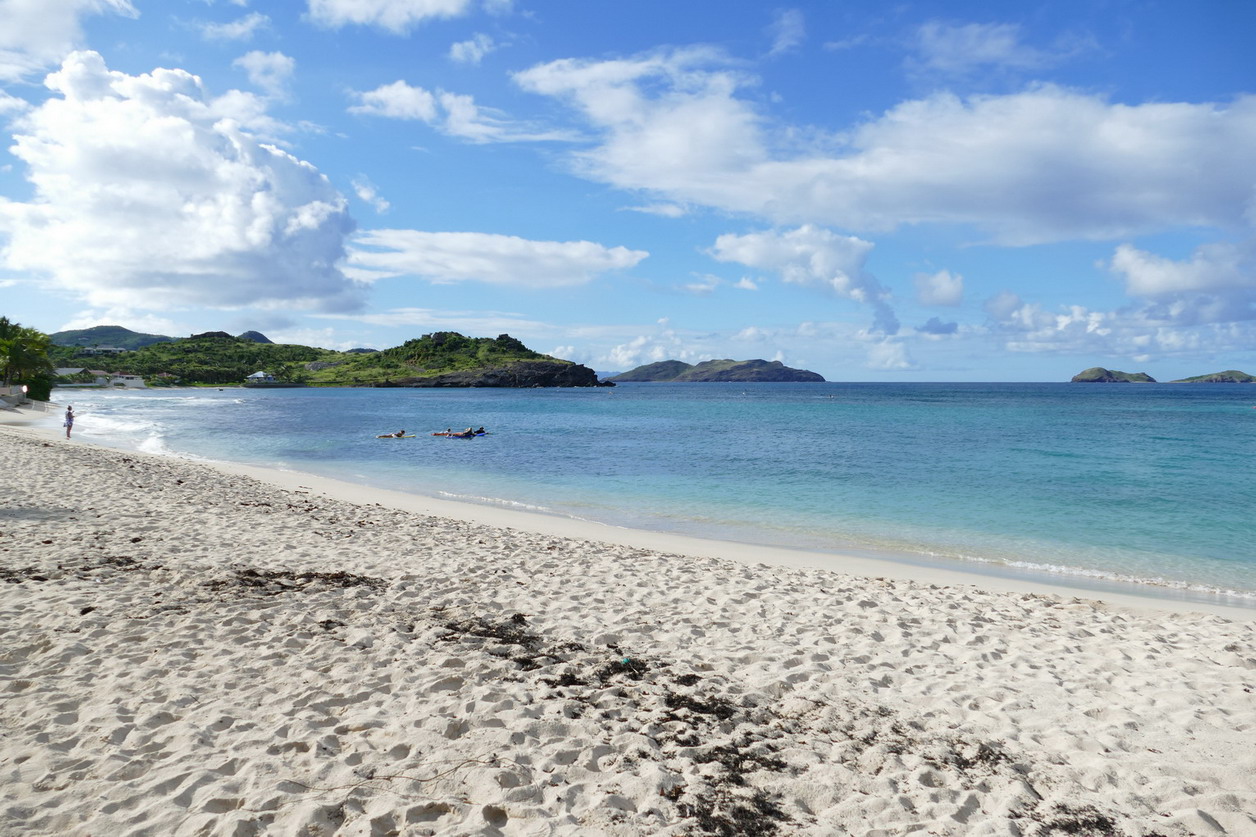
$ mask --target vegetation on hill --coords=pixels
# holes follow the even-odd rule
[[[1205,375],[1190,377],[1173,381],[1170,383],[1256,383],[1256,377],[1237,370],[1226,370]]]
[[[318,363],[308,379],[310,383],[324,385],[465,386],[587,385],[586,378],[597,381],[590,369],[587,376],[572,376],[573,371],[585,369],[569,361],[556,359],[529,349],[520,341],[506,334],[493,338],[471,338],[456,332],[435,332],[406,342],[399,346],[372,353],[340,352],[332,363]]]
[[[789,367],[778,361],[769,362],[759,359],[740,361],[728,359],[706,361],[695,365],[673,360],[646,365],[608,379],[615,382],[643,381],[664,382],[824,382],[824,378],[817,373]]]
[[[26,386],[28,398],[44,401],[48,400],[52,385],[54,369],[49,353],[52,345],[49,336],[32,328],[24,327],[0,315],[0,371],[2,375],[2,383],[6,386]]]
[[[173,341],[173,337],[135,332],[120,326],[104,325],[78,330],[70,330],[53,333],[50,337],[54,345],[80,348],[113,347],[134,350],[156,343]]]
[[[151,385],[165,382],[192,385],[238,385],[254,372],[265,371],[281,382],[328,386],[596,386],[596,375],[585,367],[535,352],[513,337],[504,334],[496,338],[470,338],[455,332],[435,332],[383,351],[366,350],[336,351],[298,345],[257,342],[255,333],[235,337],[224,332],[209,332],[185,338],[155,343],[122,354],[91,360],[91,364],[115,373],[141,375]],[[84,365],[70,360],[73,347],[60,347],[65,366]]]
[[[134,351],[109,359],[110,371],[140,375],[150,380],[160,373],[173,374],[180,383],[199,384],[240,384],[249,374],[264,370],[283,380],[302,382],[309,374],[304,364],[336,358],[340,353],[328,350],[296,345],[261,343],[220,332],[209,332],[184,339],[151,344]]]
[[[1155,379],[1145,373],[1130,373],[1108,369],[1101,367],[1092,367],[1074,376],[1070,382],[1124,383],[1128,382],[1141,383],[1156,383]]]
[[[661,382],[674,380],[683,373],[693,368],[691,364],[676,360],[667,360],[637,367],[627,372],[612,376],[610,380],[618,382]]]

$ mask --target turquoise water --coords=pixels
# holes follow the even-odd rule
[[[93,442],[156,452],[289,468],[397,490],[517,507],[629,526],[708,537],[837,552],[851,550],[990,573],[1049,575],[1054,582],[1082,586],[1136,584],[1157,593],[1256,604],[1256,388],[1243,385],[827,384],[630,384],[611,389],[450,390],[346,389],[57,391],[56,399],[76,405],[76,435]],[[472,441],[430,437],[431,430],[485,425],[493,434]],[[373,436],[403,428],[422,435],[415,439],[377,440]]]

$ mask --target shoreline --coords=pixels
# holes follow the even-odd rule
[[[232,474],[244,475],[290,490],[309,490],[346,502],[381,505],[409,512],[559,537],[585,539],[623,546],[708,558],[727,558],[742,563],[824,570],[861,576],[948,586],[971,586],[990,592],[1021,593],[1093,600],[1128,608],[1175,612],[1209,613],[1239,620],[1256,620],[1256,602],[1225,602],[1224,596],[1149,584],[1069,576],[1062,578],[1044,570],[1031,570],[992,564],[951,562],[906,554],[881,556],[864,551],[824,551],[730,541],[615,525],[558,514],[522,510],[487,503],[443,498],[368,485],[309,472],[218,460],[187,459],[135,451],[140,455],[194,462]],[[55,402],[48,402],[49,412],[26,411],[29,415],[7,426],[22,426],[26,431],[65,441],[49,424],[55,417]],[[72,439],[70,443],[111,450],[125,450]],[[5,417],[0,414],[0,429],[6,426]]]
[[[607,541],[605,528],[339,485],[290,472],[236,469],[54,439],[46,430],[4,427],[0,437],[12,479],[0,482],[0,720],[0,835],[482,834],[486,837],[684,837],[932,833],[937,835],[1091,833],[1136,837],[1254,833],[1256,822],[1256,622],[1210,613],[1129,607],[1037,592],[999,592],[786,563],[764,563],[759,549],[705,543],[717,556],[681,554],[670,535],[626,545]]]

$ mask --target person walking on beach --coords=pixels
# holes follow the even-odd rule
[[[72,406],[67,406],[64,421],[64,425],[66,432],[66,438],[71,439],[71,433],[74,421],[74,415]]]

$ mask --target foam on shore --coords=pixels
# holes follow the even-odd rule
[[[0,428],[7,474],[0,488],[0,724],[0,833],[5,834],[884,834],[1256,834],[1256,630],[1251,613],[1146,599],[1109,603],[1031,590],[1025,581],[935,572],[853,559],[836,573],[805,553],[703,541],[374,490],[298,474],[188,462],[70,443],[34,428]]]

